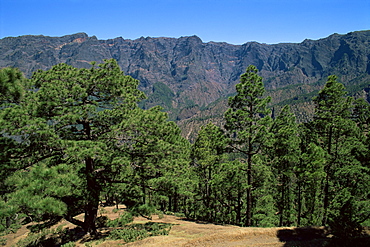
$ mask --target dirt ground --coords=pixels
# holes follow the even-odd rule
[[[228,225],[219,225],[189,221],[175,216],[165,215],[161,219],[155,214],[151,221],[154,222],[169,223],[173,224],[169,234],[165,236],[156,236],[130,243],[126,243],[122,240],[108,240],[104,241],[103,239],[91,241],[83,238],[76,242],[76,246],[86,246],[88,240],[89,246],[106,247],[114,246],[141,247],[172,247],[176,246],[189,247],[214,247],[265,246],[274,247],[313,246],[323,246],[327,244],[328,238],[323,237],[324,230],[319,228],[309,228],[297,230],[293,228],[260,228],[250,227],[246,228]],[[6,235],[7,246],[14,246],[21,239],[25,237],[29,231],[24,225],[17,233]],[[113,211],[114,207],[105,207],[99,215],[105,215],[111,219],[119,217],[119,212]],[[137,223],[144,223],[149,221],[144,218],[138,217],[133,221]],[[63,221],[58,224],[62,224],[70,229],[76,227],[68,222]],[[83,214],[78,217],[83,217]]]

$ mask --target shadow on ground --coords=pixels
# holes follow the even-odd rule
[[[34,232],[29,233],[27,237],[18,242],[18,246],[45,246],[49,247],[54,246],[60,246],[72,242],[78,242],[82,244],[94,241],[103,240],[101,241],[110,240],[123,240],[125,243],[132,242],[152,236],[167,235],[174,224],[169,223],[149,222],[144,223],[131,223],[123,226],[109,227],[104,226],[99,228],[96,235],[89,235],[80,227],[76,227],[72,229],[67,228],[45,229],[37,231],[41,226],[47,226],[43,224],[32,226]]]
[[[299,227],[292,229],[286,229],[278,230],[277,235],[280,241],[285,243],[284,247],[339,247],[370,247],[370,235],[366,234],[356,238],[348,239],[341,239],[332,237],[328,231],[324,228],[306,227]]]
[[[77,227],[72,229],[67,228],[65,229],[58,229],[58,228],[54,230],[48,229],[38,232],[30,232],[27,237],[22,239],[18,241],[17,246],[60,246],[67,243],[72,242],[78,241],[86,238],[86,234],[81,227]],[[99,238],[105,237],[101,235],[95,236]],[[89,241],[93,240],[91,235],[88,240]]]

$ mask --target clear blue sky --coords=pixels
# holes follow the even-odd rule
[[[12,36],[31,35],[61,36],[85,31],[90,37],[94,35],[101,39],[120,37],[127,39],[136,39],[142,37],[176,37],[197,35],[205,42],[214,41],[235,44],[242,44],[249,41],[254,41],[271,44],[283,42],[301,42],[305,39],[317,39],[326,37],[333,33],[344,34],[353,31],[370,30],[370,0],[0,0],[0,38]]]

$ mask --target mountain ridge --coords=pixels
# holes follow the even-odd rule
[[[264,79],[264,83],[269,95],[273,97],[273,104],[296,98],[299,94],[312,92],[319,89],[329,75],[334,74],[338,76],[338,80],[346,85],[359,84],[363,83],[369,79],[370,71],[370,30],[352,32],[345,34],[333,34],[325,38],[314,40],[307,39],[300,43],[263,44],[256,42],[250,42],[240,45],[235,45],[224,42],[209,42],[205,43],[196,35],[177,38],[159,37],[143,37],[133,40],[118,37],[113,39],[100,40],[95,36],[89,36],[85,33],[79,33],[57,37],[27,35],[0,39],[0,67],[18,67],[29,78],[36,69],[45,70],[58,63],[66,63],[79,68],[84,67],[89,67],[91,61],[100,62],[104,59],[114,58],[125,73],[140,81],[139,88],[145,92],[150,98],[141,105],[146,108],[158,103],[162,104],[169,113],[172,119],[182,120],[189,119],[203,108],[222,97],[226,97],[234,92],[235,84],[239,82],[239,77],[248,65],[255,65]],[[167,93],[164,99],[160,97],[158,89],[163,90]]]
[[[182,58],[186,58],[190,55],[203,55],[197,50],[217,56],[214,60],[204,62],[213,62],[217,61],[233,63],[238,67],[242,67],[242,72],[245,68],[245,61],[257,66],[261,73],[265,73],[265,78],[270,78],[269,73],[276,71],[286,72],[293,67],[305,62],[306,58],[304,53],[310,53],[311,61],[302,66],[304,75],[314,77],[325,67],[321,63],[327,64],[343,58],[346,49],[353,53],[348,43],[343,40],[351,36],[365,36],[367,44],[370,36],[370,31],[358,31],[342,35],[336,34],[317,40],[311,40],[307,39],[300,43],[263,44],[255,42],[248,42],[242,45],[235,45],[222,42],[211,42],[203,43],[201,39],[195,35],[176,38],[159,37],[153,38],[149,37],[132,40],[120,37],[106,40],[99,40],[94,36],[89,37],[85,32],[57,37],[39,35],[35,36],[30,35],[0,39],[0,48],[3,54],[0,58],[0,67],[17,65],[17,55],[27,60],[35,61],[34,67],[19,66],[21,70],[28,76],[37,68],[47,68],[58,62],[75,63],[76,66],[88,66],[90,61],[100,61],[105,58],[114,58],[118,60],[122,68],[126,73],[140,76],[140,71],[132,68],[136,66],[144,70],[148,70],[148,63],[138,63],[137,59],[150,58],[150,54],[167,61],[172,67],[171,75],[175,78],[179,71],[174,70],[175,65],[186,66],[184,63],[174,64]],[[25,51],[30,57],[20,56],[16,52],[23,48],[32,48]],[[241,73],[231,73],[226,79],[236,80]],[[337,51],[330,56],[323,56],[326,52],[319,53],[324,49]],[[268,83],[267,87],[279,87],[279,82]],[[149,75],[149,79],[143,77],[143,81],[152,83]],[[45,55],[50,55],[50,61],[45,60]],[[369,64],[367,70],[368,74],[370,70]],[[51,48],[55,50],[52,55]],[[222,68],[217,69],[223,73]],[[210,69],[215,68],[210,65]],[[9,44],[10,39],[12,44]]]

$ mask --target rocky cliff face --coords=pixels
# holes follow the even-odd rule
[[[214,42],[204,43],[196,36],[176,38],[142,38],[135,40],[129,40],[121,38],[102,40],[80,33],[61,37],[27,36],[4,38],[0,40],[0,68],[9,66],[18,67],[29,77],[36,69],[47,69],[58,63],[66,63],[78,67],[89,67],[91,61],[100,62],[104,59],[115,58],[124,72],[141,81],[140,88],[150,95],[155,91],[154,84],[161,83],[166,86],[166,91],[172,98],[166,98],[166,108],[178,109],[185,108],[177,111],[179,119],[189,118],[203,107],[233,92],[234,86],[238,81],[240,76],[248,65],[253,64],[257,67],[264,78],[266,88],[275,93],[274,104],[295,97],[303,90],[291,90],[287,93],[285,87],[293,85],[303,88],[305,93],[309,93],[318,88],[316,82],[324,81],[327,76],[335,73],[344,84],[362,83],[370,75],[370,31],[361,31],[342,35],[334,34],[326,38],[318,40],[306,40],[300,44],[288,43],[270,45],[251,42],[241,45],[235,45]],[[150,105],[155,104],[155,99],[150,99]]]

